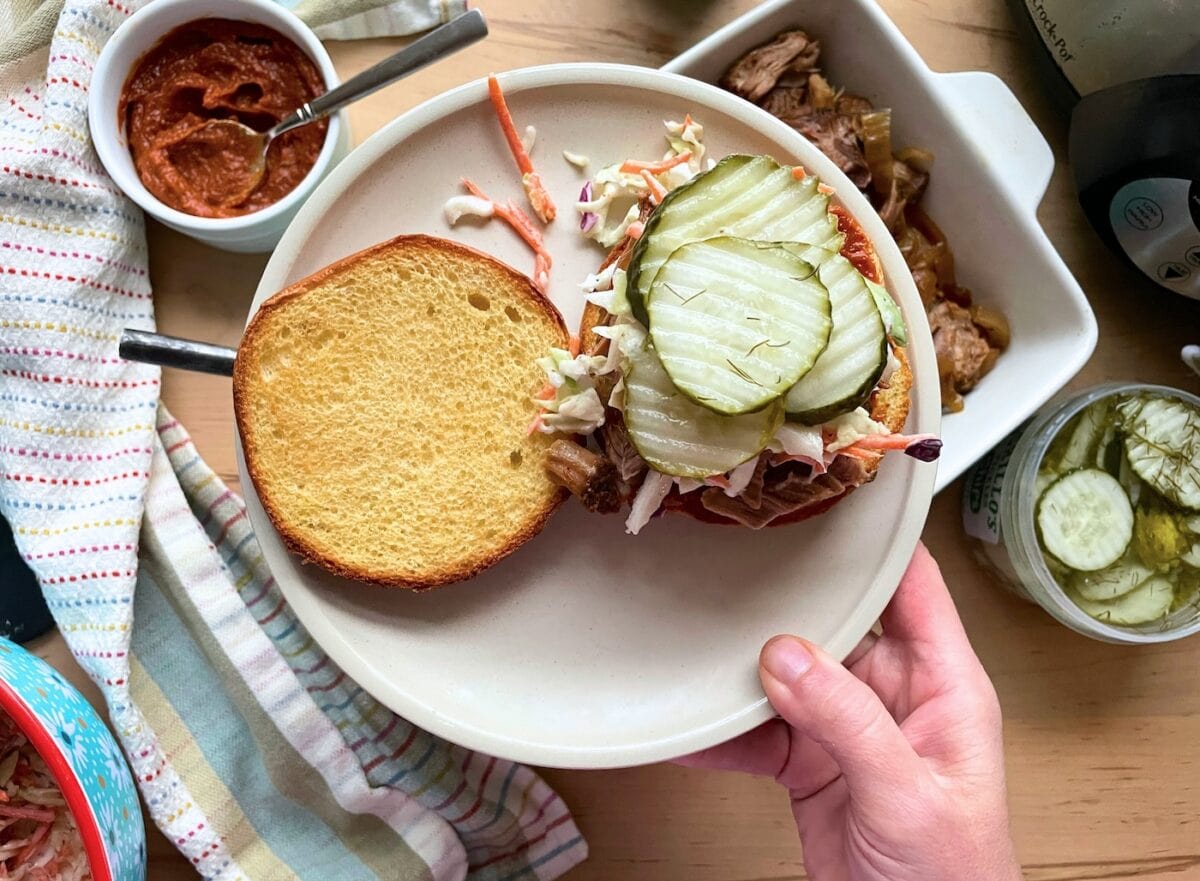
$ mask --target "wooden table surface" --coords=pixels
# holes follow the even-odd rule
[[[1030,881],[1090,879],[1200,879],[1200,639],[1138,649],[1104,645],[1071,633],[1043,613],[1003,592],[970,560],[959,517],[961,486],[955,483],[936,498],[924,538],[942,565],[972,640],[996,684],[1005,713],[1010,797],[1018,850]],[[785,797],[770,781],[660,765],[608,772],[546,771],[546,776],[571,805],[591,847],[591,857],[569,880],[618,879],[633,881],[781,881],[806,877]],[[356,140],[428,97],[494,70],[549,62],[596,59],[657,66],[756,3],[751,0],[482,0],[493,30],[487,42],[366,99],[350,111]],[[1162,293],[1100,247],[1073,198],[1068,176],[1060,163],[1040,212],[1042,223],[1089,296],[1100,325],[1100,347],[1074,384],[1080,387],[1115,378],[1158,381],[1194,390],[1197,383],[1176,358],[1182,344],[1200,341],[1200,306]],[[1063,159],[1066,126],[1040,92],[1003,0],[883,0],[884,7],[934,70],[990,70],[1007,81]],[[265,257],[222,254],[151,223],[149,238],[157,317],[161,331],[235,345]],[[191,432],[200,451],[225,480],[237,485],[229,380],[166,370],[162,398]],[[331,44],[331,54],[344,77],[395,50],[398,40]],[[151,881],[189,877],[189,866],[156,830],[149,831]],[[34,646],[94,695],[55,634]]]

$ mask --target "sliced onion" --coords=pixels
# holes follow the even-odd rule
[[[994,367],[1002,350],[993,347],[989,349],[988,353],[982,361],[978,370],[978,377],[981,379],[989,373]]]
[[[896,153],[895,159],[908,165],[917,171],[925,174],[929,174],[934,161],[934,154],[926,149],[914,147],[906,147]]]
[[[940,295],[938,287],[936,273],[925,265],[911,269],[912,276],[926,310],[931,309],[936,303]]]
[[[893,162],[890,127],[890,110],[885,109],[863,114],[860,118],[864,157],[871,173],[874,190],[879,196],[886,197],[891,191],[893,179]]]
[[[919,205],[910,205],[906,213],[907,220],[917,230],[938,250],[933,263],[933,268],[937,274],[940,286],[944,288],[956,286],[955,266],[953,256],[944,233]]]
[[[953,285],[942,288],[942,294],[943,298],[964,308],[969,308],[972,304],[972,295],[970,289],[959,285]]]
[[[941,354],[936,358],[940,381],[943,409],[949,412],[961,412],[964,407],[964,401],[954,384],[954,375],[955,369],[953,359],[947,354]]]
[[[911,268],[917,268],[919,264],[917,256],[928,244],[920,233],[905,222],[896,232],[894,237],[907,265]]]
[[[813,72],[808,75],[807,85],[808,89],[807,102],[813,109],[834,109],[837,99],[837,94],[827,80],[818,73]]]
[[[997,349],[1003,350],[1007,348],[1011,339],[1011,330],[1007,318],[997,310],[981,304],[975,304],[970,307],[972,321],[982,332],[992,346]]]

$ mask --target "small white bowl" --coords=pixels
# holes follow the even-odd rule
[[[331,58],[315,34],[295,15],[272,0],[157,0],[138,11],[118,28],[103,49],[96,64],[88,100],[89,129],[100,160],[116,184],[146,212],[167,226],[220,249],[239,252],[263,252],[273,250],[292,218],[326,173],[348,152],[349,128],[344,111],[330,117],[326,139],[313,167],[297,187],[275,203],[253,213],[227,218],[196,217],[165,205],[144,186],[135,169],[119,114],[120,96],[128,76],[141,57],[172,30],[188,22],[206,18],[223,18],[246,21],[271,27],[296,43],[316,64],[328,90],[339,83]]]

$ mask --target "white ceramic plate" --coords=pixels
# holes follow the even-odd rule
[[[730,738],[771,716],[755,675],[758,649],[775,632],[798,632],[843,657],[872,625],[894,590],[925,521],[935,478],[935,468],[898,455],[885,462],[878,480],[821,517],[798,525],[758,532],[670,517],[656,520],[637,537],[624,535],[621,517],[589,516],[571,501],[541,534],[497,567],[470,581],[420,595],[343,582],[288,555],[252,491],[247,497],[251,521],[282,590],[314,637],[351,676],[394,711],[438,734],[471,748],[543,765],[581,767],[632,765],[680,755]],[[628,157],[658,157],[664,149],[662,120],[690,113],[703,122],[713,157],[733,152],[770,153],[782,161],[799,161],[835,187],[875,241],[894,291],[908,316],[921,316],[920,301],[898,253],[871,208],[827,160],[797,134],[764,113],[708,85],[650,69],[576,63],[515,71],[501,77],[517,123],[538,127],[534,158],[561,210],[546,236],[555,258],[551,293],[570,325],[578,322],[584,301],[577,285],[604,255],[579,235],[571,206],[585,176],[560,158],[564,147],[587,154],[597,166]],[[350,155],[307,202],[275,251],[256,294],[254,309],[272,293],[336,259],[396,234],[422,232],[456,238],[529,271],[532,255],[500,224],[448,229],[441,208],[467,173],[492,197],[522,199],[518,177],[487,101],[485,83],[476,82],[444,94],[392,122]],[[910,430],[937,431],[940,411],[932,345],[924,321],[910,321],[916,386]]]
[[[1054,156],[1046,141],[1008,87],[994,75],[980,72],[932,73],[875,0],[767,0],[665,65],[663,69],[713,83],[746,52],[788,29],[802,27],[822,42],[821,68],[835,85],[870,98],[877,106],[892,108],[895,144],[924,146],[936,154],[930,184],[922,204],[946,233],[954,251],[958,281],[972,289],[977,299],[1007,314],[1013,330],[1013,343],[990,374],[967,396],[965,410],[945,417],[942,434],[945,443],[936,486],[942,489],[1028,418],[1083,367],[1096,346],[1097,324],[1083,292],[1040,226],[1036,212],[1054,170]]]

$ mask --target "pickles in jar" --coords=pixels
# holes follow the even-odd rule
[[[1037,476],[1038,493],[1036,518],[1039,546],[1050,569],[1068,596],[1087,614],[1102,622],[1128,627],[1149,626],[1195,599],[1200,591],[1200,409],[1178,398],[1155,394],[1133,394],[1098,400],[1077,414],[1063,427],[1043,458]]]

